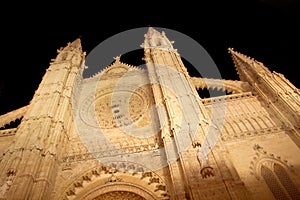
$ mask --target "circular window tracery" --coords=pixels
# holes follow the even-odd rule
[[[144,114],[147,110],[149,106],[149,101],[147,93],[144,91],[143,87],[139,87],[138,89],[134,91],[126,90],[111,92],[104,94],[99,94],[95,101],[95,106],[96,116],[98,123],[101,128],[115,128],[123,126],[127,126],[139,120]]]

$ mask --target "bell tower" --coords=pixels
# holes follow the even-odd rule
[[[3,176],[10,176],[10,188],[6,195],[6,199],[49,199],[52,191],[65,142],[67,139],[68,129],[72,121],[71,101],[71,97],[76,76],[82,71],[81,67],[85,55],[82,51],[80,39],[78,39],[73,42],[68,44],[65,48],[61,48],[58,52],[56,59],[53,59],[32,99],[17,131],[16,136],[10,147],[6,152],[1,163],[1,173],[7,173]]]
[[[206,117],[205,110],[201,108],[196,98],[197,92],[188,79],[189,76],[176,49],[174,49],[171,41],[166,36],[164,32],[161,33],[151,27],[150,27],[145,35],[145,39],[142,45],[144,49],[144,58],[147,66],[149,79],[151,84],[158,113],[161,129],[161,134],[165,149],[173,184],[173,189],[178,199],[183,199],[187,196],[190,196],[189,191],[186,185],[189,181],[185,173],[185,161],[183,155],[196,139],[196,133],[199,127],[200,120]]]
[[[183,199],[192,195],[190,189],[186,186],[190,184],[187,174],[187,156],[184,156],[189,148],[194,150],[194,160],[197,153],[194,148],[199,145],[204,138],[204,130],[207,124],[203,123],[207,117],[207,113],[198,98],[198,94],[195,88],[190,81],[190,77],[176,49],[173,48],[173,42],[169,41],[164,32],[161,33],[151,27],[145,35],[145,39],[142,45],[144,49],[144,59],[146,62],[150,84],[151,84],[158,113],[161,129],[161,136],[163,140],[172,180],[174,193],[177,199]]]
[[[191,127],[196,124],[198,125],[201,120],[207,118],[207,114],[204,108],[199,103],[198,99],[196,98],[198,94],[193,84],[191,83],[189,74],[181,59],[180,55],[177,53],[177,49],[173,49],[173,42],[169,41],[164,32],[160,33],[151,26],[145,36],[145,40],[142,46],[144,49],[144,59],[146,63],[148,71],[148,75],[155,95],[156,104],[162,107],[164,107],[167,112],[165,117],[170,117],[166,121],[166,128],[169,127],[169,131],[163,130],[163,138],[167,135],[173,136],[178,130],[196,130],[198,127]],[[182,105],[191,116],[186,116],[188,113],[181,113],[183,116],[179,118],[175,113],[176,113],[174,109],[182,109]],[[165,119],[161,115],[160,118]]]
[[[172,180],[173,192],[175,199],[207,199],[209,191],[204,188],[209,185],[222,192],[218,195],[229,198],[241,195],[246,198],[248,196],[242,183],[235,188],[231,188],[240,180],[234,168],[221,167],[225,161],[230,166],[233,164],[226,160],[226,152],[222,143],[217,138],[220,131],[214,123],[216,123],[209,114],[197,92],[197,91],[177,50],[173,48],[173,42],[169,41],[164,32],[160,32],[150,27],[148,31],[145,35],[145,40],[141,47],[144,47],[144,59],[147,65],[148,75],[153,92],[161,128],[161,136],[164,144],[168,165]],[[217,150],[212,145],[213,139],[217,141]],[[228,180],[224,181],[223,174],[228,174]]]

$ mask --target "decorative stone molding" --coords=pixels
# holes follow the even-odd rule
[[[284,167],[290,169],[293,173],[293,165],[289,164],[287,160],[278,155],[272,154],[274,153],[269,153],[263,149],[264,148],[257,144],[256,143],[253,147],[256,153],[256,155],[255,155],[250,163],[250,174],[255,176],[257,180],[260,180],[261,176],[260,173],[261,169],[260,168],[262,164],[269,166],[270,165],[277,163]]]
[[[10,129],[0,130],[0,137],[10,136],[15,135],[16,131],[17,133],[17,128],[12,128]]]
[[[149,191],[145,190],[145,188],[139,187],[133,184],[125,183],[117,182],[119,183],[108,184],[103,186],[99,186],[92,191],[86,195],[83,196],[84,199],[91,199],[95,200],[102,199],[108,200],[111,199],[111,200],[129,198],[127,199],[138,200],[136,199],[143,200],[153,200],[158,199],[155,195],[151,194]],[[168,199],[166,198],[158,198],[161,199]],[[120,188],[122,188],[122,191],[120,191]]]
[[[218,102],[227,101],[236,100],[245,98],[249,98],[253,96],[252,92],[241,92],[243,93],[234,94],[218,97],[214,97],[210,98],[202,99],[201,100],[204,105]]]
[[[84,81],[90,81],[93,79],[101,77],[101,80],[104,80],[110,78],[112,76],[116,77],[121,76],[128,71],[134,70],[143,71],[144,71],[144,69],[131,65],[121,62],[120,59],[121,56],[118,56],[114,58],[116,60],[112,64],[106,67],[100,71],[88,78],[84,79]],[[104,75],[105,73],[105,77]]]
[[[122,147],[121,149],[116,148],[116,149],[111,150],[107,150],[98,152],[94,152],[82,154],[71,155],[63,157],[62,160],[64,165],[67,165],[67,163],[70,163],[83,161],[97,159],[114,156],[115,155],[127,155],[130,153],[137,153],[147,151],[151,151],[156,150],[160,148],[162,144],[160,143],[156,143],[158,144],[148,144],[133,146]]]
[[[275,126],[277,127],[272,127],[258,130],[252,131],[241,132],[240,134],[236,134],[228,135],[223,134],[221,135],[221,139],[224,141],[230,141],[240,139],[246,139],[250,137],[254,137],[260,135],[274,134],[277,133],[281,131],[287,130],[286,127],[282,126]]]
[[[131,192],[141,196],[147,199],[168,199],[168,193],[167,188],[162,178],[158,175],[135,163],[118,162],[114,162],[106,165],[101,165],[93,168],[87,171],[76,178],[76,180],[73,180],[69,187],[64,190],[63,199],[76,199],[80,197],[86,199],[92,199],[102,195],[108,192],[115,192],[120,190],[125,191],[126,187],[129,186],[127,192]],[[109,191],[103,188],[110,188]],[[93,187],[89,187],[90,184]]]

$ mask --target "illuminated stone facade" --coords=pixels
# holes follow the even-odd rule
[[[241,81],[191,77],[183,63],[179,54],[165,35],[150,27],[142,44],[146,69],[124,64],[119,57],[109,66],[92,77],[83,79],[82,74],[85,67],[85,56],[79,38],[58,51],[58,55],[51,63],[29,105],[0,116],[0,199],[169,199],[300,199],[300,91],[282,75],[276,72],[271,72],[261,63],[229,48],[229,50]],[[204,89],[224,90],[224,95],[207,98],[200,98],[197,92]],[[7,125],[21,118],[19,126],[12,128]],[[202,155],[205,143],[209,150],[208,155]]]

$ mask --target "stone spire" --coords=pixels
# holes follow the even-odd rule
[[[77,55],[77,57],[85,56],[85,52],[82,51],[81,41],[80,38],[78,38],[72,42],[68,42],[66,46],[61,48],[57,50],[57,54],[58,52],[56,59],[52,59],[52,61],[56,61],[60,62],[68,60],[72,58],[74,56],[72,55]]]
[[[58,172],[58,168],[59,162],[63,154],[66,137],[65,133],[67,132],[68,123],[73,120],[72,109],[72,94],[74,91],[74,86],[82,70],[81,66],[84,61],[84,54],[81,49],[80,39],[76,39],[74,42],[70,43],[65,47],[59,50],[56,59],[53,59],[31,101],[21,123],[18,127],[15,139],[9,148],[10,153],[6,155],[8,160],[7,164],[0,162],[1,171],[0,176],[9,178],[10,182],[9,189],[5,194],[8,199],[50,199],[55,181],[54,177]]]
[[[238,74],[241,80],[244,81],[251,83],[251,81],[254,77],[253,78],[251,74],[254,73],[262,74],[271,73],[268,68],[263,65],[263,63],[259,62],[252,58],[236,51],[235,52],[233,48],[228,48],[228,50],[231,55]]]
[[[149,27],[148,30],[148,32],[144,35],[145,39],[143,44],[141,46],[144,48],[159,48],[169,50],[175,50],[172,45],[174,42],[175,41],[170,41],[166,36],[165,32],[163,30],[161,33],[159,32],[155,29],[151,27]]]
[[[157,31],[157,30],[152,27],[149,27],[148,30],[149,31],[145,34],[149,37],[157,35],[155,36],[161,36],[161,33]]]
[[[82,50],[81,41],[81,40],[82,39],[78,38],[72,42],[69,42],[67,46],[64,48],[71,48],[72,49],[73,48]]]
[[[269,106],[273,107],[278,110],[275,112],[281,111],[282,115],[284,119],[289,121],[292,125],[298,129],[300,129],[300,93],[298,88],[297,88],[281,74],[274,71],[272,72],[262,63],[255,60],[254,59],[235,51],[231,48],[228,48],[231,55],[238,73],[241,80],[249,83],[257,94],[263,97]]]
[[[186,68],[184,65],[178,52],[173,48],[172,43],[166,36],[164,32],[159,32],[151,27],[145,35],[145,39],[142,45],[144,49],[144,59],[146,63],[148,75],[155,102],[157,107],[158,119],[161,129],[161,137],[164,143],[167,162],[169,163],[170,175],[173,182],[172,186],[174,191],[176,191],[176,197],[173,199],[186,199],[190,192],[185,190],[183,183],[184,181],[188,186],[190,179],[180,170],[186,168],[186,161],[183,155],[187,148],[192,146],[192,144],[200,144],[205,134],[201,131],[205,129],[206,124],[201,124],[201,130],[199,128],[202,119],[206,119],[208,115],[205,110],[203,104],[199,104],[198,94],[194,86],[191,81]],[[184,107],[184,112],[181,111]],[[179,157],[178,161],[174,162]],[[171,142],[173,145],[169,145]]]

